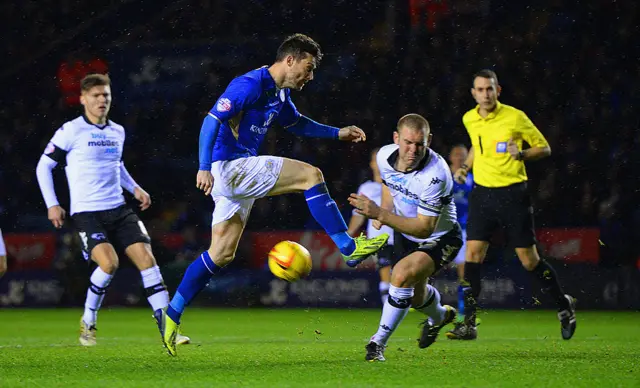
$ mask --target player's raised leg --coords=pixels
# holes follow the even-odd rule
[[[96,244],[90,251],[91,258],[98,266],[93,272],[90,278],[90,285],[87,292],[84,313],[80,322],[80,336],[79,341],[84,346],[93,346],[97,345],[96,334],[97,314],[103,301],[108,287],[119,265],[118,257],[112,245],[107,242]]]
[[[359,259],[370,255],[381,249],[387,242],[389,235],[385,234],[372,238],[361,237],[353,238],[347,233],[347,226],[335,202],[330,196],[322,173],[319,169],[304,162],[285,158],[276,184],[267,195],[272,196],[289,193],[300,192],[304,193],[310,212],[338,247],[346,261]]]
[[[571,339],[576,329],[575,300],[572,296],[565,294],[560,284],[555,271],[551,265],[546,261],[540,258],[535,245],[529,247],[519,248],[515,249],[517,255],[526,270],[530,272],[540,283],[544,291],[549,292],[556,303],[558,310],[558,318],[561,323],[561,332],[562,338],[566,340]]]

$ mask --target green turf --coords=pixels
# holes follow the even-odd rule
[[[380,312],[376,310],[344,310],[190,309],[185,317],[184,331],[193,338],[193,344],[178,348],[178,358],[171,358],[165,354],[149,309],[119,309],[103,310],[100,314],[97,348],[84,348],[78,345],[77,332],[80,310],[0,310],[0,386],[85,387],[243,386],[288,387],[411,387],[640,387],[640,334],[638,313],[580,312],[576,336],[570,341],[561,340],[555,313],[547,311],[487,312],[483,314],[478,340],[473,342],[452,342],[442,337],[429,349],[419,350],[415,342],[421,313],[410,313],[393,337],[386,352],[387,363],[368,363],[364,361],[364,345],[377,326]]]

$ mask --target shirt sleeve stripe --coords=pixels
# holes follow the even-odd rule
[[[208,115],[212,117],[222,124],[222,121],[216,116],[210,112],[208,112]]]
[[[422,205],[419,204],[418,206],[422,209],[427,211],[435,213],[439,215],[441,212],[441,210],[439,209],[426,206]]]
[[[299,119],[303,116],[298,116],[296,120],[296,121],[289,125],[285,126],[284,125],[284,129],[286,129],[294,126],[301,120]]]

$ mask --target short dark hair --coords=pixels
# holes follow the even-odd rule
[[[493,71],[489,69],[482,69],[474,74],[473,76],[472,83],[472,89],[475,85],[475,79],[479,77],[489,79],[494,79],[497,86],[499,84],[498,81],[497,74]]]
[[[422,130],[426,133],[430,133],[430,127],[428,122],[423,116],[414,113],[410,113],[400,118],[397,124],[398,133],[401,127],[406,127],[418,131]]]
[[[315,57],[317,64],[321,61],[323,55],[321,51],[320,45],[308,36],[297,32],[296,34],[289,36],[282,42],[277,51],[276,58],[276,62],[279,62],[285,59],[288,55],[292,55],[297,60],[304,58],[304,53],[307,53]]]
[[[109,76],[105,74],[100,74],[94,73],[96,74],[90,74],[86,76],[81,80],[80,84],[81,88],[81,92],[85,92],[96,86],[111,86],[111,81]]]

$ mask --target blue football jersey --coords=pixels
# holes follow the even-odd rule
[[[234,79],[223,93],[208,114],[218,120],[221,124],[213,149],[212,162],[224,160],[231,160],[243,157],[256,156],[260,146],[272,124],[277,122],[284,127],[293,126],[301,117],[290,97],[290,89],[278,89],[266,66],[247,73]]]
[[[466,182],[462,184],[457,183],[454,179],[453,192],[453,199],[456,207],[457,217],[458,222],[464,230],[466,227],[468,215],[469,203],[468,197],[473,187],[473,176],[471,172],[467,176]]]

